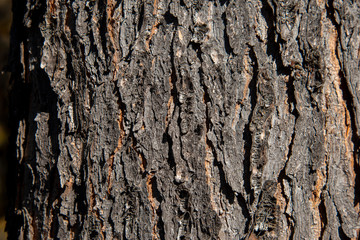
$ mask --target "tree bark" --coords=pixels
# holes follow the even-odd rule
[[[25,0],[13,2],[12,52],[9,66],[12,73],[11,116],[12,129],[9,192],[11,205],[7,218],[9,239],[299,239],[355,239],[359,236],[360,167],[359,163],[360,91],[359,49],[360,1],[342,0],[248,0],[230,1],[160,0],[108,1]]]

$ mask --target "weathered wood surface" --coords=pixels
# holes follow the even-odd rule
[[[14,20],[12,34],[12,52],[10,66],[12,73],[12,145],[10,195],[12,200],[7,220],[10,239],[304,239],[357,239],[360,227],[359,212],[360,190],[359,168],[360,86],[359,49],[360,1],[322,0],[249,0],[227,1],[163,0],[105,1],[25,0],[13,2]]]

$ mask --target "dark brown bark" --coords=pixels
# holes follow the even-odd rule
[[[7,218],[9,235],[11,239],[241,239],[356,239],[359,231],[359,128],[360,124],[359,35],[359,3],[355,1],[289,0],[208,1],[176,0],[96,1],[66,0],[34,1],[14,1],[11,68],[12,74],[12,145],[10,193],[12,204]]]

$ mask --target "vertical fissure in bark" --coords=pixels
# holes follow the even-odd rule
[[[31,151],[30,147],[34,144],[34,137],[36,129],[31,126],[34,124],[34,118],[41,109],[33,103],[35,96],[35,92],[40,90],[34,85],[38,79],[31,76],[34,70],[30,70],[30,59],[39,54],[40,48],[36,47],[37,43],[44,43],[38,26],[43,20],[45,10],[42,3],[33,4],[31,9],[27,9],[24,2],[18,3],[16,0],[13,4],[14,22],[12,29],[12,48],[15,48],[10,55],[9,67],[13,73],[10,82],[12,93],[10,96],[10,102],[12,110],[10,113],[10,126],[12,131],[11,135],[15,137],[10,138],[12,146],[9,147],[13,150],[10,154],[12,161],[8,161],[8,191],[11,196],[9,201],[11,208],[15,211],[8,216],[7,230],[9,233],[9,239],[17,239],[21,233],[19,230],[22,226],[22,233],[26,235],[26,231],[33,231],[34,236],[39,237],[38,227],[43,223],[38,220],[40,214],[34,202],[27,199],[32,199],[30,194],[39,194],[34,185],[35,181],[29,177],[38,177],[39,172],[36,169],[36,158],[28,155]],[[24,132],[23,140],[19,141],[20,145],[16,145],[18,139],[16,137],[20,130]],[[28,20],[18,19],[14,16],[22,16],[32,16],[32,21]],[[53,117],[54,112],[43,105],[42,107]],[[29,220],[26,215],[30,215],[33,221],[30,223],[33,229],[28,229]],[[32,171],[31,175],[26,173],[26,168]],[[49,136],[51,141],[56,141],[53,137]],[[49,129],[49,135],[53,130]],[[52,169],[52,163],[48,166]],[[41,199],[37,195],[35,199]],[[51,153],[56,149],[51,149]],[[48,180],[45,184],[49,184]],[[51,91],[50,96],[52,97]]]
[[[113,152],[111,154],[107,162],[108,162],[108,175],[107,179],[108,189],[108,194],[111,195],[112,183],[112,179],[111,177],[114,170],[114,162],[115,154],[119,152],[123,145],[123,141],[125,136],[124,123],[124,116],[126,113],[126,106],[124,102],[122,101],[122,97],[119,88],[115,86],[114,92],[116,97],[117,97],[117,101],[119,113],[119,117],[117,121],[118,122],[119,132],[119,136],[117,145]]]
[[[289,181],[287,182],[291,183],[291,178],[288,177],[286,173],[286,169],[291,157],[293,153],[294,139],[295,141],[296,131],[296,127],[299,116],[300,115],[297,109],[296,99],[295,94],[294,81],[297,80],[293,77],[290,77],[288,81],[286,82],[287,90],[286,89],[287,95],[287,99],[290,112],[294,117],[294,126],[292,132],[290,143],[288,147],[288,151],[285,163],[278,176],[278,182],[280,183],[281,189],[281,194],[285,200],[286,201],[286,205],[285,210],[291,201],[287,196],[285,192],[285,188],[284,181]],[[284,213],[286,217],[287,224],[290,228],[290,239],[293,239],[294,235],[294,221],[293,216],[285,211]]]
[[[176,33],[178,25],[178,18],[172,14],[171,13],[169,9],[164,15],[164,17],[166,24],[174,24],[175,27],[174,34]],[[174,39],[173,40],[174,42]]]
[[[294,224],[294,219],[292,215],[288,213],[287,212],[286,210],[291,201],[287,196],[285,192],[285,186],[284,181],[289,181],[287,182],[291,183],[291,179],[287,176],[286,171],[287,165],[292,155],[292,150],[294,143],[295,135],[296,129],[295,131],[296,121],[295,122],[293,132],[291,137],[291,141],[289,147],[287,158],[283,167],[280,172],[278,177],[278,181],[280,184],[282,197],[285,199],[286,204],[284,213],[286,217],[287,224],[290,228],[290,235],[289,239],[293,239],[295,231]]]
[[[225,48],[225,50],[228,56],[234,55],[233,49],[230,44],[229,36],[227,32],[227,25],[228,25],[226,17],[226,11],[221,15],[222,21],[223,19],[224,29],[223,33]]]
[[[158,220],[156,218],[158,211],[158,207],[155,201],[155,198],[161,198],[160,194],[157,189],[156,184],[156,177],[153,175],[156,173],[152,173],[148,174],[146,183],[148,195],[148,197],[150,204],[151,210],[151,214],[152,236],[152,240],[157,239],[157,232],[158,232],[157,228],[158,224]],[[161,199],[158,199],[158,201],[161,201]]]
[[[52,190],[49,193],[47,209],[47,215],[46,217],[50,218],[49,231],[48,237],[54,238],[55,237],[58,230],[59,223],[59,219],[56,217],[60,213],[59,208],[60,210],[60,197],[62,193],[61,189],[60,178],[58,171],[56,168],[52,168],[49,175],[48,188]]]
[[[163,198],[158,188],[157,183],[157,179],[155,175],[155,173],[150,173],[149,175],[148,173],[147,188],[150,202],[152,209],[152,215],[153,213],[152,220],[153,218],[152,225],[153,223],[152,231],[152,235],[153,239],[157,239],[158,234],[160,237],[160,239],[164,239],[164,223],[162,219],[162,215],[161,204]],[[158,204],[154,201],[157,200]],[[157,220],[156,218],[157,215]]]
[[[113,58],[109,55],[108,46],[111,47],[111,44],[108,44],[108,39],[109,41],[108,34],[109,34],[108,29],[107,17],[100,17],[99,22],[99,33],[102,50],[103,53],[106,60],[107,66],[111,61],[109,60]],[[105,0],[99,0],[97,4],[100,16],[107,16],[107,10],[106,12],[107,5],[107,1]]]
[[[342,92],[342,96],[346,106],[346,110],[347,110],[350,116],[350,120],[351,136],[351,140],[353,144],[353,154],[354,164],[355,180],[355,184],[354,191],[355,189],[354,207],[360,203],[360,161],[359,163],[360,136],[358,136],[358,127],[356,124],[356,109],[355,111],[353,96],[349,88],[349,83],[344,73],[343,68],[343,63],[340,58],[339,47],[340,42],[339,39],[339,35],[341,31],[341,25],[337,22],[335,17],[334,0],[330,0],[326,5],[326,10],[327,16],[330,20],[332,24],[335,28],[338,36],[336,40],[335,55],[339,63],[340,67],[339,72],[340,84],[340,88]]]
[[[139,17],[137,25],[137,31],[140,32],[144,22],[144,3],[141,3]]]
[[[350,126],[352,131],[351,134],[351,140],[353,144],[353,156],[354,160],[355,182],[355,188],[354,186],[355,193],[354,206],[355,206],[360,203],[360,167],[359,160],[358,160],[360,152],[359,153],[360,145],[360,139],[358,135],[357,136],[358,130],[356,124],[356,115],[354,107],[353,98],[353,97],[349,90],[346,78],[345,78],[342,70],[340,68],[339,74],[340,80],[341,78],[340,89],[341,89],[343,98],[350,116]]]
[[[299,117],[299,113],[297,109],[297,106],[295,94],[294,82],[296,79],[292,76],[297,74],[294,70],[289,67],[285,67],[283,63],[280,49],[281,39],[280,37],[276,38],[275,20],[276,16],[275,17],[274,11],[276,11],[276,5],[272,7],[267,0],[263,0],[262,14],[267,22],[268,28],[267,34],[268,34],[267,54],[272,56],[276,64],[277,75],[281,75],[288,76],[289,79],[286,82],[287,103],[289,107],[290,112],[294,117],[294,126],[292,132],[290,143],[288,147],[288,151],[286,160],[283,167],[280,172],[278,176],[277,180],[280,184],[281,190],[281,194],[286,202],[287,207],[291,200],[286,196],[284,182],[285,181],[291,182],[291,180],[286,174],[287,163],[288,163],[292,155],[293,148],[296,131],[296,124]],[[293,239],[295,231],[294,226],[294,220],[292,216],[285,211],[284,213],[286,218],[287,224],[290,228],[290,239]]]
[[[112,217],[111,217],[114,213],[113,214],[114,209],[113,205],[110,207],[108,221],[110,226],[111,232],[112,235],[114,236],[118,235],[116,234],[115,223]]]
[[[360,205],[359,127],[357,123],[356,82],[344,69],[352,64],[348,49],[330,48],[339,60],[321,66],[328,56],[326,29],[336,28],[338,37],[332,32],[330,46],[340,46],[343,33],[353,30],[351,24],[359,19],[350,15],[358,9],[345,0],[338,10],[335,1],[287,1],[266,0],[240,1],[232,5],[228,0],[207,1],[184,0],[164,2],[159,0],[145,1],[102,0],[86,2],[74,0],[70,4],[51,0],[28,1],[14,1],[13,51],[11,67],[13,74],[12,106],[15,110],[11,114],[13,152],[9,164],[12,169],[10,188],[11,202],[8,227],[10,239],[22,236],[33,238],[61,238],[188,239],[192,238],[247,239],[287,238],[294,239],[306,234],[322,238],[347,238],[358,224],[348,221],[352,216],[347,208],[353,199],[357,212]],[[344,203],[337,184],[344,179],[348,194]],[[277,194],[267,192],[267,179],[271,179]],[[322,150],[311,146],[315,142],[326,148],[324,161]],[[162,143],[157,142],[158,130],[163,134]],[[356,38],[348,37],[350,50]],[[344,174],[344,178],[337,179],[332,172]],[[329,161],[340,161],[340,166],[331,166]],[[307,225],[316,230],[316,234],[308,233]],[[241,173],[235,167],[241,157]],[[32,120],[44,113],[47,119]],[[120,82],[120,72],[126,74],[126,79]],[[330,107],[324,113],[318,112],[322,107]],[[293,182],[292,169],[299,184]],[[330,188],[332,196],[323,197]],[[228,113],[235,103],[235,113]],[[311,179],[303,178],[309,170]],[[200,103],[192,102],[200,95]],[[347,156],[339,159],[339,151]],[[311,209],[308,216],[302,209]],[[199,193],[198,186],[207,188]],[[41,57],[43,66],[36,63]],[[160,115],[166,121],[157,121]],[[49,130],[41,132],[42,125]],[[310,120],[304,123],[299,117]],[[321,87],[329,87],[329,93]],[[50,145],[44,148],[38,143]],[[302,135],[305,140],[297,142]],[[326,140],[322,145],[324,132]],[[327,177],[335,177],[334,182]]]
[[[191,41],[188,46],[188,47],[191,46],[194,51],[195,51],[200,62],[201,63],[203,62],[201,54],[202,54],[201,45],[202,44],[197,42]],[[201,73],[200,77],[201,77],[203,73],[202,67],[203,66],[199,67],[199,73]]]
[[[88,175],[89,191],[90,191],[89,202],[89,206],[88,210],[90,214],[89,214],[91,218],[94,217],[100,222],[100,234],[102,237],[102,239],[105,239],[105,226],[104,219],[98,208],[96,208],[96,194],[94,185],[90,175]],[[98,231],[93,230],[91,234],[95,234],[96,236],[98,235]]]
[[[164,140],[167,141],[168,145],[168,154],[167,161],[169,165],[170,169],[172,169],[175,175],[176,175],[176,166],[174,154],[173,149],[173,141],[171,135],[170,137],[169,128],[169,124],[172,119],[172,115],[175,110],[176,107],[179,107],[179,103],[177,87],[176,84],[178,79],[177,78],[175,62],[174,49],[174,45],[175,35],[176,31],[174,29],[174,31],[171,42],[170,51],[170,57],[171,71],[169,79],[170,91],[170,95],[168,103],[168,109],[167,114],[165,120],[165,127]],[[173,111],[170,110],[172,106],[173,103],[174,107]]]
[[[50,80],[46,74],[43,70],[39,70],[39,74],[35,77],[37,78],[40,84],[39,84],[41,95],[40,94],[41,108],[41,112],[49,112],[49,122],[48,120],[49,128],[49,135],[51,142],[51,156],[54,160],[54,164],[56,164],[58,157],[60,153],[60,147],[58,137],[60,124],[60,120],[58,117],[58,111],[57,107],[58,97],[51,87]],[[40,69],[40,66],[37,67]]]
[[[286,206],[285,209],[286,209],[291,200],[288,198],[285,192],[285,188],[284,181],[288,181],[290,184],[291,180],[287,175],[286,172],[287,165],[292,155],[293,151],[294,142],[296,134],[296,127],[297,121],[299,117],[299,113],[296,106],[295,90],[294,85],[295,78],[292,77],[291,76],[286,84],[287,86],[287,94],[288,98],[287,98],[290,111],[293,115],[295,117],[293,131],[292,133],[287,155],[286,160],[283,167],[280,172],[278,178],[278,182],[280,183],[281,189],[281,193],[286,202]],[[287,223],[290,228],[290,239],[293,239],[294,233],[294,220],[292,216],[285,211],[284,213],[286,217]]]
[[[175,239],[187,239],[192,227],[191,216],[192,211],[191,206],[191,196],[188,190],[184,185],[180,185],[177,190],[178,206],[177,210],[179,222],[178,220],[178,227],[177,238]]]
[[[241,210],[243,215],[246,219],[244,230],[245,233],[249,232],[251,221],[251,215],[249,211],[249,207],[246,200],[242,194],[240,193],[238,193],[237,195],[237,199],[239,206],[240,204]]]
[[[278,59],[277,58],[278,53],[275,51],[279,50],[275,38],[276,34],[275,25],[275,21],[276,17],[274,13],[274,9],[273,8],[268,1],[271,1],[269,0],[261,0],[262,5],[261,12],[261,13],[265,20],[267,25],[267,42],[268,40],[267,49],[267,54],[273,56],[274,60]]]
[[[341,28],[339,24],[336,20],[335,15],[335,10],[333,4],[334,4],[334,0],[328,0],[326,4],[325,5],[326,12],[327,18],[331,21],[332,25],[336,28],[337,32],[340,33]]]
[[[221,6],[226,5],[224,4],[228,5],[229,4],[229,0],[219,0]]]
[[[267,41],[268,41],[266,45],[267,49],[266,51],[268,55],[272,57],[276,64],[276,69],[278,74],[281,75],[280,74],[289,76],[291,72],[289,67],[285,67],[282,60],[280,48],[281,39],[280,37],[276,38],[277,33],[275,27],[276,16],[275,16],[273,8],[268,1],[270,0],[262,0],[263,5],[261,9],[261,12],[267,24]]]
[[[170,87],[170,97],[174,102],[175,106],[179,106],[180,105],[178,97],[178,91],[176,83],[177,83],[178,79],[176,69],[175,57],[174,48],[175,35],[177,30],[177,24],[176,27],[174,30],[174,31],[171,42],[170,51],[171,70],[171,72],[169,81]]]
[[[252,236],[253,227],[255,219],[254,210],[252,205],[255,201],[255,195],[252,184],[252,153],[254,145],[253,138],[254,140],[254,133],[250,130],[250,126],[253,120],[257,103],[258,97],[258,87],[257,87],[259,75],[259,65],[257,57],[253,47],[249,45],[249,53],[250,63],[248,64],[252,66],[252,76],[248,86],[250,98],[250,113],[248,118],[248,122],[245,124],[244,129],[243,137],[244,143],[244,169],[243,173],[244,187],[247,194],[246,204],[245,209],[246,215],[245,233],[247,233],[247,238]]]
[[[15,75],[13,72],[10,82],[13,93],[9,100],[11,106],[13,107],[13,111],[10,112],[10,117],[15,121],[9,121],[9,126],[12,132],[9,139],[10,145],[9,155],[11,159],[15,159],[18,161],[8,161],[8,167],[7,182],[8,184],[7,189],[9,196],[9,208],[13,208],[16,213],[7,218],[7,224],[6,228],[9,234],[8,235],[9,239],[17,239],[16,230],[23,224],[25,224],[19,213],[21,206],[22,193],[21,192],[23,179],[22,181],[23,174],[20,169],[25,157],[24,154],[27,143],[29,140],[29,122],[27,117],[29,113],[31,93],[31,84],[25,81],[25,79],[21,77],[21,73],[17,72]],[[18,132],[22,127],[24,130],[24,138],[17,146],[16,144],[18,136],[17,137]]]
[[[81,154],[80,158],[82,162],[81,163],[79,180],[80,178],[80,184],[74,184],[74,191],[76,194],[76,196],[74,200],[74,204],[76,207],[77,212],[76,213],[77,220],[73,227],[75,231],[76,236],[81,232],[85,224],[85,220],[88,213],[89,205],[87,198],[88,193],[87,192],[88,173],[89,171],[88,167],[89,161],[84,160],[88,159],[88,155],[85,151],[85,149],[82,144],[80,151],[80,155]],[[61,200],[59,200],[59,209],[61,205]],[[64,187],[63,192],[65,189]]]
[[[175,170],[176,165],[175,160],[173,149],[173,140],[167,130],[164,136],[165,139],[164,140],[168,142],[168,154],[167,161],[171,170],[173,170],[174,174],[176,174],[176,168]]]
[[[287,91],[286,89],[287,97],[287,103],[290,111],[289,111],[294,117],[294,129],[296,124],[296,123],[300,115],[300,114],[297,108],[297,103],[295,95],[295,92],[294,81],[298,80],[293,76],[291,74],[287,82],[286,83]],[[296,70],[291,71],[294,75],[299,74]],[[291,146],[290,144],[289,148],[289,150]],[[295,133],[295,128],[294,131]]]
[[[145,46],[146,44],[146,49],[149,53],[150,49],[150,48],[152,41],[151,41],[153,36],[154,36],[161,23],[158,19],[155,19],[155,21],[151,28],[150,33],[147,39],[146,38]]]
[[[129,134],[131,141],[131,147],[135,152],[140,161],[140,171],[142,175],[143,179],[144,178],[149,174],[147,170],[147,160],[141,150],[141,149],[138,148],[138,143],[133,131],[132,130]]]
[[[322,224],[321,228],[320,235],[319,239],[323,239],[328,222],[326,209],[324,195],[322,192],[321,196],[321,200],[318,207],[320,215],[321,222]]]
[[[341,215],[333,199],[331,199],[335,207],[336,215],[337,218],[339,223],[340,223],[340,226],[338,228],[338,233],[341,240],[350,240],[352,239],[348,237],[345,233],[342,227],[343,222],[341,218]]]
[[[219,161],[218,154],[217,156],[216,148],[211,140],[206,137],[206,144],[211,151],[214,158],[213,161],[213,165],[217,167],[219,172],[220,182],[220,189],[222,193],[223,193],[230,204],[234,204],[235,194],[232,188],[228,182],[226,178],[226,174],[223,167],[223,163]],[[205,104],[206,108],[205,117],[206,130],[205,135],[211,130],[212,126],[209,110],[210,106],[212,102],[210,97],[208,88],[206,85],[204,78],[204,74],[201,66],[199,69],[199,74],[204,93],[203,100]],[[202,53],[200,44],[196,43],[192,43],[192,46],[196,52],[200,62],[203,62],[201,55]]]
[[[219,161],[217,153],[216,148],[211,140],[206,136],[212,127],[211,118],[210,119],[209,109],[212,102],[210,97],[208,88],[206,85],[204,78],[204,74],[201,66],[199,69],[200,83],[202,87],[204,92],[203,99],[205,106],[206,110],[205,111],[205,124],[206,128],[205,133],[205,142],[208,149],[210,149],[214,158],[213,161],[213,165],[217,167],[219,172],[220,182],[220,188],[221,192],[225,195],[226,199],[232,204],[235,198],[235,194],[232,188],[227,181],[225,171],[224,171],[222,162]],[[191,46],[196,52],[200,62],[202,63],[201,51],[201,47],[199,43],[190,42]]]
[[[161,240],[165,240],[165,226],[164,222],[162,218],[162,212],[161,205],[160,205],[157,210],[157,214],[159,218],[158,220],[157,227],[159,235]]]
[[[350,238],[346,236],[348,235],[346,235],[341,227],[338,228],[340,239],[343,240],[353,240]]]
[[[250,50],[249,51],[249,55],[252,65],[252,77],[248,86],[250,95],[250,99],[251,111],[247,123],[245,124],[243,136],[244,144],[244,173],[243,171],[244,187],[246,192],[249,197],[247,200],[249,205],[254,201],[254,197],[252,193],[251,182],[250,180],[251,176],[251,158],[252,138],[252,134],[250,130],[250,124],[252,120],[257,99],[257,87],[256,87],[258,76],[258,70],[259,68],[257,59],[253,47],[249,46]]]
[[[214,166],[217,166],[219,171],[220,183],[220,187],[221,191],[225,196],[231,205],[232,203],[233,205],[235,197],[235,193],[234,191],[227,181],[225,172],[223,168],[223,164],[217,160],[217,156],[215,153],[214,158]],[[212,144],[209,146],[212,146],[212,149],[214,149],[213,145]],[[215,150],[213,150],[213,152],[214,154]],[[211,144],[211,141],[210,142]]]

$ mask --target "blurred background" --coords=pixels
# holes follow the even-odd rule
[[[7,166],[6,165],[6,155],[8,135],[7,125],[8,115],[8,91],[9,73],[5,72],[4,69],[7,63],[8,54],[9,50],[9,35],[11,24],[12,17],[11,6],[11,0],[0,0],[0,240],[5,240],[7,237],[5,231],[5,222],[6,204],[7,200],[5,187],[6,173]]]

